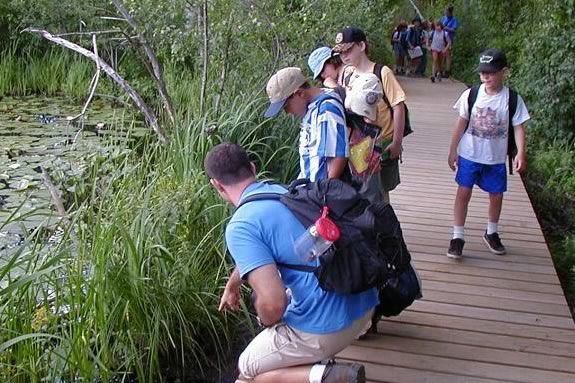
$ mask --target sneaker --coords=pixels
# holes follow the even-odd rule
[[[354,363],[334,363],[326,365],[321,382],[324,383],[365,383],[366,380],[365,375],[365,368],[362,364]]]
[[[465,242],[463,239],[457,238],[455,238],[450,241],[449,249],[446,255],[451,258],[458,259],[462,257],[462,252]]]
[[[435,83],[435,77],[433,76],[431,76],[431,82],[434,83]]]
[[[442,81],[442,76],[440,72],[439,71],[436,75],[437,80],[440,82]]]
[[[489,234],[488,235],[486,231],[483,237],[485,243],[489,249],[493,254],[502,255],[506,253],[506,250],[502,243],[498,234],[498,233]]]

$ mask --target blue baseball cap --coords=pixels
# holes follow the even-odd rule
[[[314,50],[310,55],[308,59],[308,65],[310,69],[313,73],[313,78],[316,79],[319,77],[324,67],[326,61],[330,59],[333,55],[332,54],[332,49],[328,47],[321,47]]]

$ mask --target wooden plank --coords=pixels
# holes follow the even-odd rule
[[[503,350],[496,348],[483,347],[448,343],[441,341],[435,341],[416,339],[390,335],[382,334],[378,335],[372,335],[364,340],[355,342],[355,346],[377,349],[382,349],[413,353],[414,354],[438,356],[473,361],[478,361],[490,363],[513,365],[544,370],[559,371],[570,373],[575,373],[575,365],[570,357],[542,355],[537,353]]]
[[[462,284],[451,281],[444,282],[444,281],[425,280],[424,285],[425,289],[431,289],[437,291],[450,292],[454,292],[465,295],[474,295],[491,298],[504,298],[516,300],[520,303],[534,302],[545,303],[556,305],[565,306],[565,300],[562,295],[554,294],[548,294],[515,289],[505,289],[483,286],[474,286],[466,284]]]
[[[487,308],[435,302],[432,303],[421,300],[416,302],[408,309],[411,311],[431,313],[440,313],[457,317],[471,318],[528,325],[570,330],[565,332],[566,336],[575,343],[575,331],[573,331],[573,319],[540,314],[524,313],[520,313],[503,309],[491,309]]]
[[[454,283],[462,285],[473,286],[477,286],[487,288],[491,287],[504,290],[514,290],[537,293],[546,294],[541,297],[547,301],[549,295],[553,295],[561,297],[564,306],[565,302],[562,290],[558,285],[542,283],[531,281],[523,282],[525,281],[503,279],[499,278],[477,276],[436,271],[418,268],[418,271],[421,278],[426,281],[426,288],[430,285],[427,283],[433,281]]]
[[[499,379],[518,382],[533,383],[551,382],[556,383],[573,383],[575,374],[506,365],[464,360],[434,356],[414,354],[389,350],[377,350],[351,345],[341,352],[337,357],[356,360],[361,360],[376,364],[384,364],[451,374],[458,374],[476,378]]]
[[[404,383],[443,383],[447,382],[456,383],[509,383],[509,381],[486,379],[452,374],[440,373],[429,371],[393,366],[381,365],[370,363],[365,363],[368,372],[367,377],[367,382]],[[348,360],[341,358],[337,358],[343,362],[350,362],[353,360]],[[369,373],[373,371],[373,375]]]
[[[443,383],[447,382],[454,383],[509,383],[511,382],[499,379],[491,379],[479,378],[457,374],[440,373],[431,371],[423,370],[371,363],[362,363],[366,366],[367,374],[367,382],[390,383]],[[346,359],[338,357],[337,360],[343,362],[356,362],[357,360]]]
[[[378,324],[378,330],[379,334],[383,334],[415,339],[432,340],[448,344],[458,344],[521,352],[568,357],[573,357],[573,344],[562,342],[556,342],[549,340],[544,340],[487,333],[478,332],[470,330],[461,330],[450,328],[444,328],[415,324],[387,319],[383,319]],[[357,345],[361,345],[360,341]]]
[[[555,329],[547,327],[542,327],[499,321],[479,319],[469,317],[453,316],[443,313],[436,313],[410,310],[406,310],[397,317],[385,319],[387,320],[448,329],[468,330],[488,334],[494,334],[514,336],[520,338],[528,338],[568,343],[572,344],[575,350],[575,334],[572,330],[562,329]]]
[[[561,289],[557,276],[548,274],[536,274],[510,269],[499,269],[491,266],[485,261],[476,262],[476,260],[468,260],[464,263],[459,264],[444,256],[429,255],[421,253],[411,253],[415,264],[418,270],[426,270],[436,272],[466,276],[492,277],[507,281],[529,281],[556,286]],[[459,265],[453,268],[454,263]]]
[[[429,302],[446,303],[450,303],[463,306],[467,306],[496,309],[503,307],[508,311],[550,315],[551,316],[565,317],[571,319],[571,314],[569,310],[559,298],[559,303],[550,303],[516,298],[516,296],[520,296],[522,292],[515,290],[515,294],[511,293],[512,298],[502,298],[498,296],[489,296],[474,294],[476,289],[464,289],[471,290],[472,293],[466,293],[458,289],[456,285],[449,285],[450,291],[445,291],[437,290],[429,286],[430,281],[425,281],[423,296],[423,301]]]
[[[441,263],[447,263],[453,265],[463,265],[476,266],[501,270],[520,271],[528,273],[549,275],[550,280],[556,280],[556,275],[553,266],[534,265],[532,264],[507,262],[495,258],[491,259],[487,256],[480,257],[480,254],[469,254],[464,251],[464,257],[459,260],[455,260],[448,258],[445,254],[447,250],[446,246],[442,251],[437,248],[431,248],[423,246],[413,245],[408,245],[409,249],[413,258],[417,260],[423,260]],[[435,253],[425,253],[418,251],[421,249],[427,251],[436,249]]]

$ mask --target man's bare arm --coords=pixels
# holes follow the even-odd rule
[[[252,271],[248,275],[248,282],[254,291],[256,296],[254,304],[257,313],[261,323],[267,327],[281,321],[287,306],[288,301],[285,286],[281,279],[277,268],[275,264],[270,264],[258,268]]]

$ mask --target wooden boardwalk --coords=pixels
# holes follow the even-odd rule
[[[380,321],[378,334],[356,342],[337,356],[342,359],[361,361],[366,366],[368,382],[464,382],[477,383],[500,382],[575,383],[575,327],[538,222],[520,177],[514,174],[509,179],[499,230],[509,254],[502,256],[493,255],[486,248],[481,239],[487,220],[487,195],[477,189],[470,204],[466,229],[466,242],[463,259],[458,261],[447,258],[445,254],[451,237],[453,204],[456,186],[453,173],[447,165],[447,153],[456,115],[451,107],[466,86],[451,80],[433,85],[426,79],[403,79],[402,83],[406,91],[415,133],[406,139],[404,161],[401,167],[402,185],[390,195],[392,203],[397,212],[416,266],[423,280],[423,298],[397,317]]]

